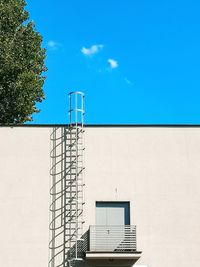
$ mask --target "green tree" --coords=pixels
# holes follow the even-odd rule
[[[9,123],[17,124],[32,120],[32,114],[39,111],[36,107],[36,102],[41,102],[44,98],[43,86],[45,78],[42,74],[46,69],[44,62],[45,56],[45,49],[41,48],[42,37],[40,35],[35,29],[33,22],[29,21],[29,14],[24,8],[26,4],[24,0],[0,0],[0,123],[4,124]]]

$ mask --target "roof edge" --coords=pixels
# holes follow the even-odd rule
[[[183,128],[196,127],[200,127],[200,124],[84,124],[84,127],[89,128],[107,128],[105,127],[111,128],[120,127],[124,128],[141,127],[145,128],[152,127],[162,128],[165,127]],[[43,128],[48,127],[67,127],[70,125],[68,124],[4,124],[6,125],[0,124],[0,128],[7,127],[11,128],[20,127],[28,127],[26,128],[33,127],[39,127]]]

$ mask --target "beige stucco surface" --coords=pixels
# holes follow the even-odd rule
[[[200,219],[200,128],[158,127],[92,127],[86,128],[85,137],[85,170],[86,189],[85,196],[86,200],[85,209],[85,231],[89,225],[95,224],[95,201],[131,201],[131,224],[137,224],[137,236],[138,250],[143,251],[142,256],[137,265],[152,267],[198,266],[200,262],[200,229],[199,225]],[[0,127],[0,212],[1,216],[0,223],[0,266],[9,267],[39,267],[47,266],[48,258],[48,207],[49,203],[50,135],[50,127],[20,127],[14,128]]]
[[[50,129],[46,128],[0,128],[0,218],[0,266],[5,267],[42,267],[47,266],[48,254],[48,224],[49,216],[48,212],[49,192],[49,175],[50,161],[49,154],[50,144],[49,137]]]

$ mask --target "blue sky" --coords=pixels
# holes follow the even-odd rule
[[[86,112],[85,123],[113,123],[143,124],[174,124],[189,123],[196,124],[200,123],[200,1],[168,0],[169,1],[150,0],[33,0],[27,0],[27,9],[38,30],[43,37],[43,45],[47,50],[46,64],[48,68],[47,77],[44,88],[46,96],[46,100],[38,106],[42,111],[34,116],[33,123],[68,123],[68,93],[75,90],[82,91],[86,94],[85,102]]]

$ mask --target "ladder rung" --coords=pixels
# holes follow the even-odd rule
[[[64,229],[70,230],[74,230],[81,229],[80,227],[76,228],[72,227],[73,228],[68,227]],[[67,234],[64,236],[68,236],[68,234]]]
[[[83,259],[81,258],[74,258],[70,260],[68,261],[83,261]],[[67,253],[66,255],[68,255]]]

